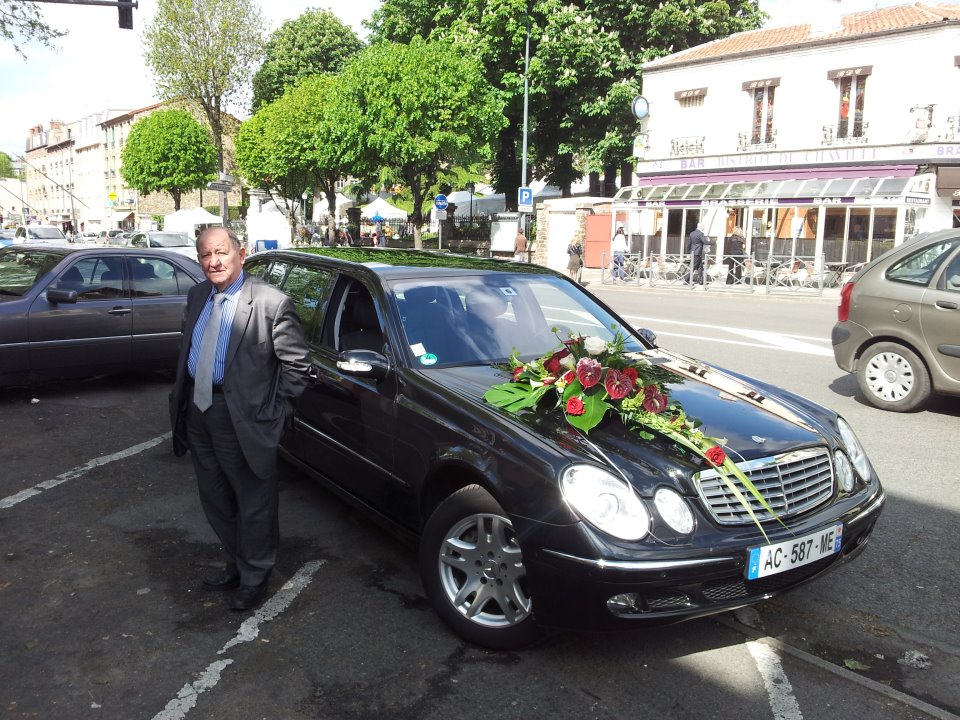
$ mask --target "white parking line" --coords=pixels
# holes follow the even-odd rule
[[[0,500],[0,509],[6,509],[37,495],[46,490],[51,489],[68,481],[78,478],[94,468],[103,466],[112,462],[130,457],[153,447],[170,438],[172,434],[168,432],[160,436],[118,452],[102,456],[89,461],[85,464],[69,470],[54,478],[43,482]]]
[[[259,634],[260,625],[275,618],[290,605],[303,589],[308,586],[317,570],[327,562],[324,560],[306,562],[287,583],[249,618],[242,623],[236,635],[218,651],[218,655],[222,655],[229,649],[242,643],[253,641]],[[199,674],[194,682],[185,684],[178,693],[177,697],[168,702],[164,709],[154,716],[152,720],[182,720],[191,709],[195,707],[201,694],[216,687],[224,670],[233,663],[233,659],[214,660]]]
[[[775,651],[766,644],[749,640],[746,644],[755,661],[767,692],[773,716],[777,720],[802,720],[802,715],[791,685],[785,674],[779,657]]]
[[[633,323],[635,328],[639,326],[636,321],[659,328],[655,331],[658,336],[687,338],[713,342],[815,355],[833,358],[832,348],[820,346],[814,343],[829,344],[829,338],[825,338],[786,333],[782,333],[710,324],[699,322],[691,322],[636,316],[623,316]],[[660,325],[674,325],[712,330],[753,339],[760,342],[752,342],[684,333],[659,330]]]

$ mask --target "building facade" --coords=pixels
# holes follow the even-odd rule
[[[613,205],[616,225],[626,225],[648,254],[684,253],[684,238],[702,221],[722,254],[723,241],[737,225],[745,231],[748,252],[756,257],[790,254],[845,267],[869,259],[920,231],[960,225],[960,63],[960,5],[918,3],[841,16],[838,0],[811,2],[816,23],[740,33],[656,60],[644,66],[643,95],[650,107],[636,142],[636,184],[620,190]]]

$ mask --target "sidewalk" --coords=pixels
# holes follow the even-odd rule
[[[765,285],[755,285],[752,292],[748,287],[730,287],[720,283],[711,283],[704,287],[696,286],[692,287],[681,284],[659,284],[652,286],[647,278],[626,281],[622,284],[614,282],[609,271],[604,272],[599,268],[590,268],[584,267],[581,274],[581,282],[589,291],[606,290],[624,290],[644,292],[657,292],[671,294],[680,294],[752,298],[763,299],[776,298],[820,302],[839,303],[840,287],[823,288],[822,294],[815,288],[798,288],[794,290],[784,286],[776,286],[771,293]]]

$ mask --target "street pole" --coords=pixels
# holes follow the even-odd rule
[[[529,9],[529,5],[525,3],[526,21],[525,58],[524,73],[524,94],[523,117],[522,158],[521,175],[521,187],[527,187],[528,116],[529,72],[530,19]],[[523,230],[524,224],[524,213],[518,213],[518,227]]]

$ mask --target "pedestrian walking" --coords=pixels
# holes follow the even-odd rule
[[[580,282],[580,276],[583,265],[583,247],[579,238],[575,238],[568,246],[567,250],[568,256],[568,263],[567,268],[569,276],[576,281]]]
[[[310,367],[309,350],[293,303],[282,291],[242,270],[246,252],[233,230],[214,226],[204,231],[197,242],[198,258],[207,280],[190,289],[185,310],[176,379],[169,399],[174,451],[178,457],[190,450],[196,474],[201,505],[222,546],[225,567],[203,579],[202,587],[214,591],[236,590],[229,607],[237,612],[252,609],[262,603],[277,556],[279,542],[277,449],[295,399],[305,388]]]
[[[516,236],[515,236],[514,259],[517,262],[525,262],[527,255],[527,239],[522,228],[519,228]]]
[[[710,241],[708,237],[704,232],[705,226],[701,221],[693,232],[688,235],[688,251],[691,255],[692,261],[691,268],[690,283],[694,285],[705,285],[704,263],[706,255],[710,247]]]

